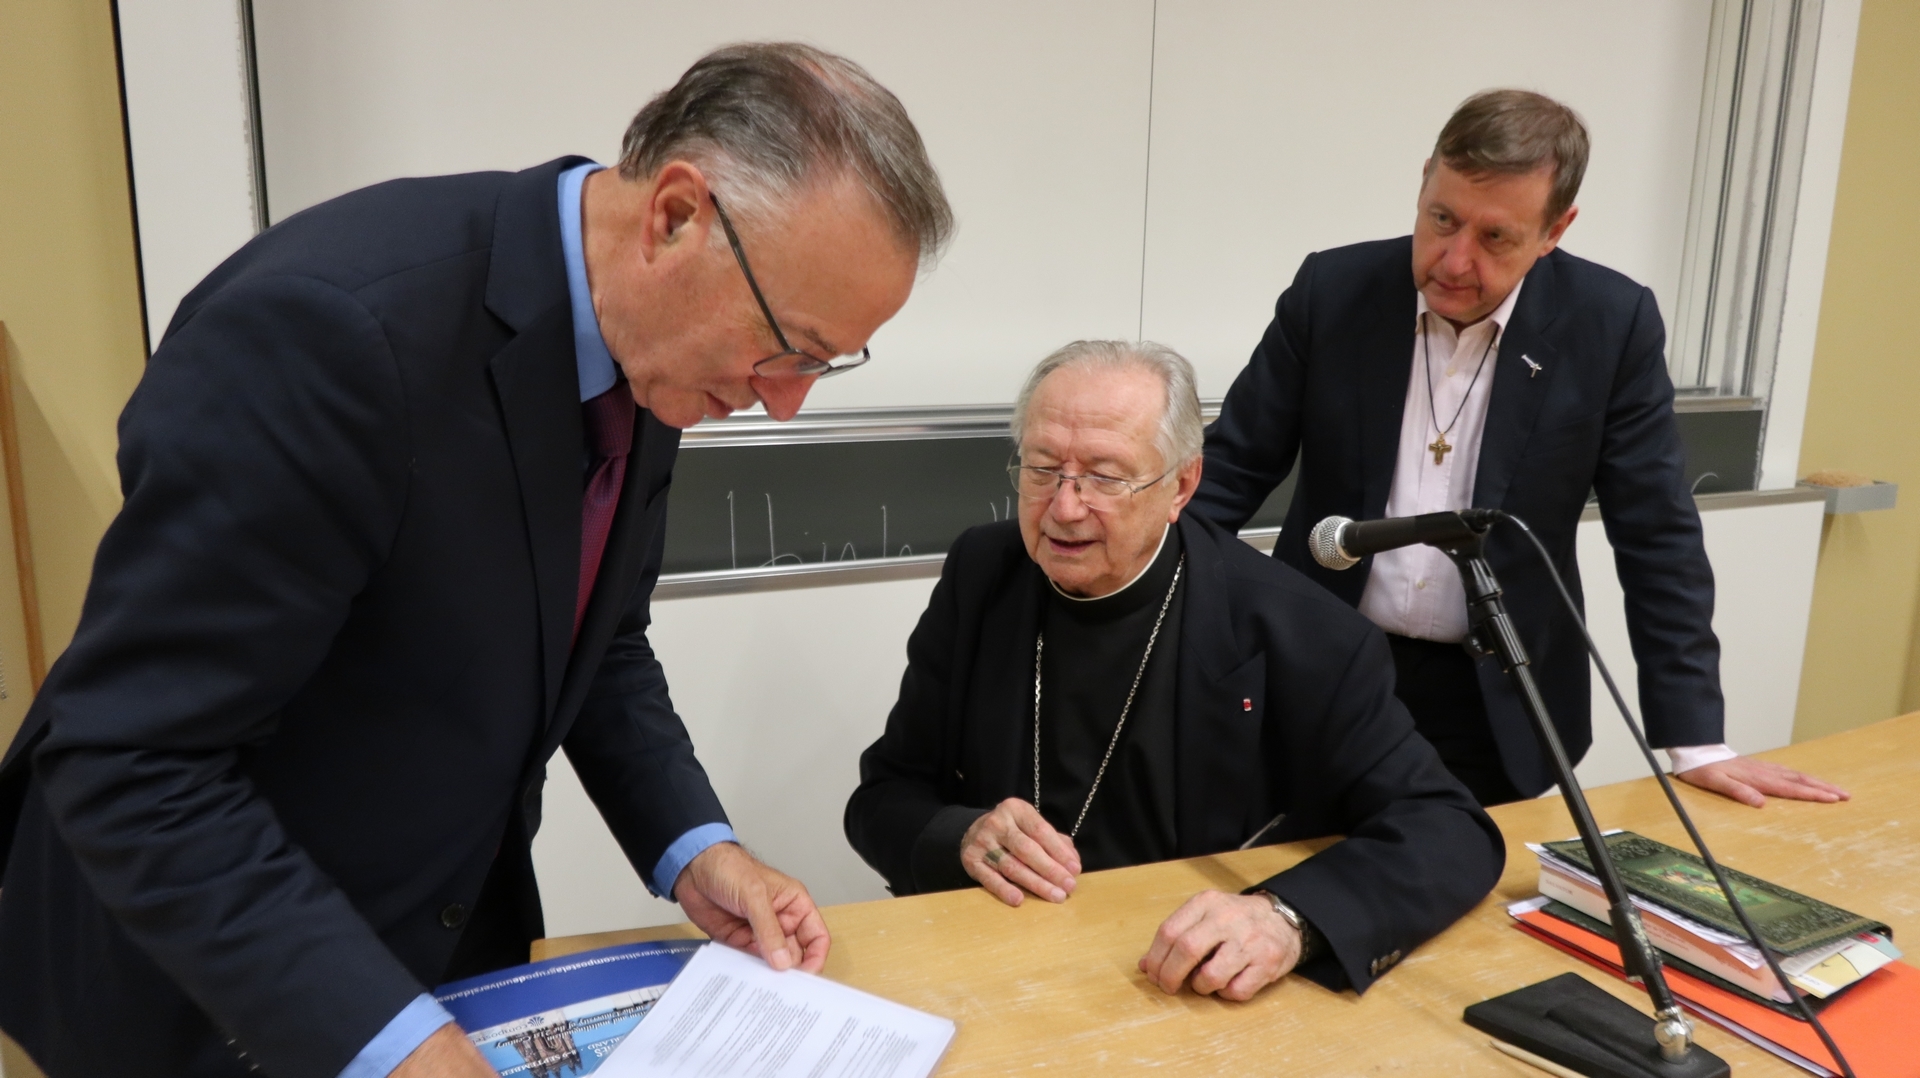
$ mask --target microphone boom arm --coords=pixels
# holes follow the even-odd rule
[[[1474,529],[1464,538],[1431,544],[1451,558],[1460,572],[1469,610],[1469,650],[1496,658],[1513,681],[1543,749],[1550,760],[1564,800],[1609,901],[1611,919],[1628,977],[1645,985],[1655,1009],[1654,1037],[1663,1058],[1674,1063],[1687,1058],[1692,1048],[1692,1026],[1676,1002],[1663,976],[1661,963],[1622,882],[1533,677],[1528,656],[1502,600],[1502,590],[1485,558],[1485,539],[1491,524]]]

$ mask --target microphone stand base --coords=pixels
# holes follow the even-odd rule
[[[1470,1026],[1575,1073],[1596,1078],[1729,1078],[1731,1069],[1724,1060],[1695,1044],[1679,1062],[1665,1059],[1648,1016],[1580,976],[1567,973],[1467,1007],[1463,1017]]]

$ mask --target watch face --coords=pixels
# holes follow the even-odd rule
[[[1275,912],[1288,922],[1297,931],[1304,931],[1302,919],[1300,915],[1275,894],[1267,891],[1257,892],[1270,902]]]

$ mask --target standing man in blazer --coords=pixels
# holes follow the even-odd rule
[[[1205,478],[1192,507],[1227,528],[1240,528],[1299,461],[1297,488],[1274,553],[1354,606],[1389,633],[1401,697],[1450,768],[1485,805],[1537,795],[1554,782],[1520,702],[1494,660],[1473,661],[1460,645],[1467,628],[1463,588],[1451,562],[1435,548],[1416,546],[1372,556],[1348,573],[1315,564],[1306,543],[1315,523],[1333,514],[1363,520],[1473,507],[1503,509],[1528,521],[1579,598],[1575,530],[1590,492],[1596,493],[1625,594],[1643,718],[1652,744],[1667,749],[1679,778],[1757,807],[1768,795],[1822,801],[1846,798],[1837,787],[1779,766],[1738,756],[1724,744],[1718,644],[1711,628],[1713,581],[1684,467],[1664,358],[1664,330],[1652,292],[1622,275],[1559,250],[1588,159],[1588,133],[1573,110],[1539,94],[1500,89],[1470,97],[1449,120],[1424,168],[1413,236],[1314,253],[1305,260],[1207,436]],[[1523,535],[1497,527],[1488,550],[1562,739],[1576,762],[1591,744],[1587,658],[1580,635]]]
[[[679,428],[761,402],[776,419],[793,416],[815,379],[856,366],[953,226],[938,179],[900,102],[852,62],[800,45],[745,45],[710,54],[635,117],[616,170],[571,157],[525,171],[396,181],[353,193],[294,216],[248,243],[183,301],[120,423],[124,508],[102,541],[81,624],[0,767],[0,1023],[53,1078],[266,1074],[294,1078],[494,1074],[425,987],[522,961],[542,924],[530,853],[547,759],[562,747],[639,875],[717,940],[757,951],[777,967],[820,968],[830,941],[805,887],[741,850],[676,713],[646,633]]]

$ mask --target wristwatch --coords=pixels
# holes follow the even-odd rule
[[[1255,889],[1248,894],[1266,898],[1271,905],[1275,913],[1295,929],[1300,939],[1300,952],[1295,964],[1296,968],[1307,963],[1313,949],[1313,933],[1308,922],[1295,910],[1278,896],[1264,889]]]

